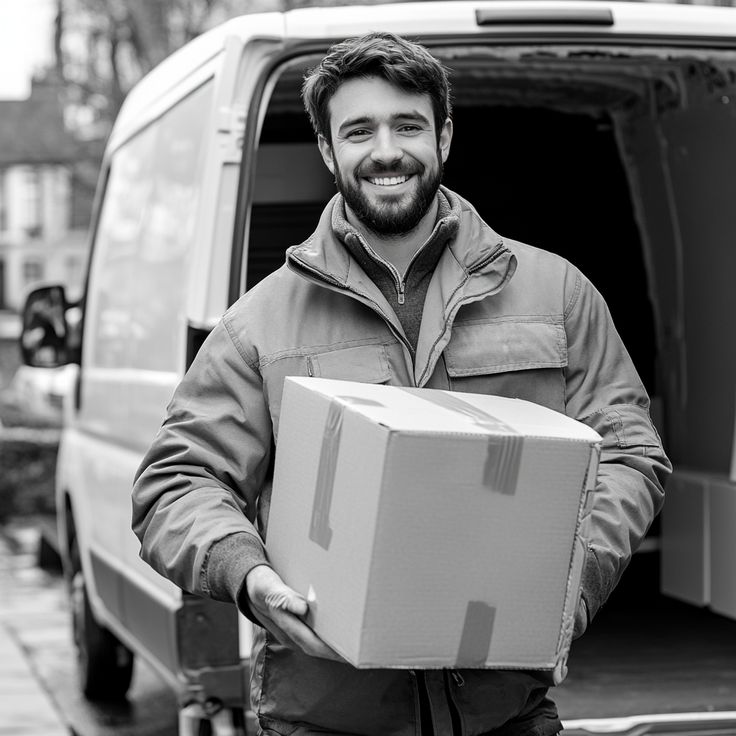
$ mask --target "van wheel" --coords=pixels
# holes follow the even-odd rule
[[[87,699],[93,701],[117,701],[125,699],[132,678],[134,659],[132,652],[119,641],[110,631],[99,624],[95,619],[89,602],[89,598],[80,562],[78,547],[75,539],[71,553],[72,568],[71,591],[72,623],[74,640],[77,656],[77,666],[80,688]]]

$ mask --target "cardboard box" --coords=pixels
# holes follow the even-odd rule
[[[518,667],[555,670],[560,680],[571,638],[584,551],[577,535],[588,487],[595,483],[600,437],[590,428],[556,412],[525,401],[488,396],[307,378],[287,378],[284,388],[266,546],[273,565],[289,585],[307,597],[311,605],[308,622],[325,642],[356,667]]]
[[[710,608],[715,612],[732,619],[736,618],[736,577],[734,573],[734,562],[736,558],[736,536],[733,531],[736,526],[736,488],[733,483],[726,479],[714,479],[709,484],[709,540]]]
[[[660,589],[663,594],[697,606],[707,606],[710,601],[710,497],[708,480],[704,475],[679,471],[674,473],[668,480],[665,505],[662,512],[661,529],[661,560]]]

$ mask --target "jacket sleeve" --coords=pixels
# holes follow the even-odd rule
[[[255,525],[258,497],[269,467],[272,429],[257,363],[248,353],[228,322],[226,316],[204,343],[191,367],[173,395],[163,424],[137,473],[133,491],[133,529],[141,543],[141,557],[159,573],[187,591],[223,600],[237,600],[245,576],[252,567],[265,562],[265,552]]]
[[[574,286],[565,311],[565,322],[568,345],[568,365],[566,373],[566,410],[569,415],[595,429],[602,437],[600,463],[595,489],[582,524],[582,537],[586,547],[580,602],[574,633],[578,637],[611,593],[662,505],[664,497],[663,484],[672,468],[649,416],[649,397],[614,326],[608,309],[602,297],[587,279],[574,269]]]

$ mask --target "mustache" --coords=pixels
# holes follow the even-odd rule
[[[370,177],[401,176],[422,175],[426,168],[418,162],[404,161],[400,160],[390,165],[375,163],[361,165],[356,171],[357,176],[363,178]]]

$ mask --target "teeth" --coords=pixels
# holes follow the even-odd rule
[[[373,184],[381,186],[392,186],[400,184],[406,182],[409,178],[409,176],[395,176],[397,177],[392,177],[370,178],[369,181]]]

